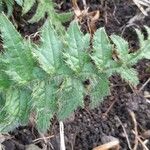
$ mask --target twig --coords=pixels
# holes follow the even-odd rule
[[[147,146],[145,144],[140,138],[141,137],[137,136],[138,141],[140,142],[144,149],[145,150],[149,150]],[[132,130],[132,131],[135,135],[135,131]]]
[[[64,132],[64,125],[62,121],[59,122],[60,132],[60,150],[66,150],[65,145]]]
[[[117,100],[114,100],[109,107],[105,113],[104,112],[102,116],[105,117],[106,117],[114,105],[116,101]]]
[[[117,8],[115,4],[114,0],[113,1],[114,7],[113,16],[119,25],[120,25],[120,21],[116,18],[116,10]]]
[[[136,4],[134,5],[138,5],[137,6],[140,10],[145,16],[148,16],[147,12],[144,10],[143,6],[145,6],[149,7],[150,6],[149,1],[145,0],[134,0],[132,1]]]
[[[146,102],[150,104],[150,100],[146,99]]]
[[[146,95],[143,97],[147,98],[150,98],[150,95]]]
[[[150,82],[150,77],[142,86],[139,90],[140,91],[142,91],[146,85]]]
[[[50,139],[51,138],[55,136],[53,134],[52,136],[44,137],[43,139],[43,137],[35,139],[36,140],[33,140],[34,143],[39,141],[42,140]]]
[[[135,25],[136,20],[137,21],[140,21],[144,19],[146,16],[142,13],[140,11],[140,13],[131,18],[128,22],[126,27],[131,27],[129,26]],[[145,11],[148,13],[150,10],[150,8],[146,8]]]
[[[150,1],[148,0],[138,0],[138,3],[144,6],[145,6],[149,7],[150,3]]]
[[[143,140],[144,145],[146,145],[149,141],[147,138],[144,142]]]
[[[83,6],[84,6],[84,10],[88,9],[87,8],[86,0],[82,0]]]
[[[138,136],[137,123],[135,115],[133,111],[129,110],[129,113],[133,121],[134,125],[135,137],[135,142],[134,140],[135,146],[134,144],[133,150],[137,150],[138,144],[138,137],[137,139]]]
[[[120,148],[119,144],[119,140],[114,140],[116,141],[112,141],[108,143],[104,144],[93,149],[94,150],[108,150],[112,148],[116,148],[116,150],[119,150],[119,146]]]
[[[117,119],[122,127],[126,138],[129,149],[132,150],[130,142],[126,131],[124,126],[123,125],[123,124],[117,115]]]

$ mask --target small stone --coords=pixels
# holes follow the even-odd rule
[[[144,96],[146,96],[150,95],[150,92],[146,91],[144,91]]]
[[[142,135],[145,139],[150,138],[150,130],[146,130],[148,131],[145,131]]]
[[[109,136],[105,135],[103,136],[102,136],[101,140],[103,144],[113,141],[119,140],[118,139],[112,136]]]

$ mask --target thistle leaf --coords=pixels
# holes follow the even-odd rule
[[[144,26],[146,30],[147,34],[147,40],[150,40],[150,27],[146,26]]]
[[[127,41],[126,41],[122,38],[116,35],[112,35],[111,38],[111,39],[115,45],[116,47],[115,51],[116,50],[118,54],[118,56],[122,61],[124,63],[128,62],[129,56],[129,46]]]
[[[22,124],[22,125],[27,124],[30,113],[31,107],[31,93],[28,89],[24,88],[15,88],[11,87],[11,88],[7,90],[6,95],[5,104],[3,108],[1,109],[0,124],[0,130],[1,132],[8,131],[13,128]]]
[[[33,102],[34,108],[36,112],[37,116],[36,117],[37,128],[38,128],[40,132],[46,132],[50,125],[50,120],[56,112],[57,110],[57,104],[56,97],[57,87],[54,81],[52,79],[51,81],[47,80],[48,81],[42,81],[34,85],[32,96],[33,98]]]
[[[119,75],[120,73],[121,78],[123,79],[128,83],[133,86],[137,86],[139,83],[138,74],[136,70],[132,68],[123,67],[125,68],[122,67],[117,69],[116,70],[116,71]]]
[[[5,100],[4,96],[5,94],[3,90],[0,90],[0,110],[2,110],[2,108],[3,108],[5,104]]]
[[[97,30],[94,36],[93,43],[93,53],[91,55],[92,60],[93,60],[97,67],[97,68],[101,69],[105,67],[103,66],[107,66],[109,61],[107,60],[110,60],[112,57],[112,47],[110,43],[109,39],[104,28],[101,28]]]
[[[33,17],[28,21],[31,23],[37,22],[41,19],[44,18],[45,14],[49,8],[50,10],[54,7],[52,7],[53,4],[51,0],[39,0],[38,2],[38,6],[36,12]]]
[[[0,13],[2,13],[3,9],[3,4],[2,0],[0,0]]]
[[[3,41],[3,46],[6,51],[3,56],[5,56],[4,57],[3,61],[7,64],[6,73],[14,80],[20,83],[24,83],[32,78],[32,72],[34,64],[34,62],[32,56],[31,51],[26,42],[17,31],[11,23],[4,14],[0,14],[0,30],[2,34],[1,34]]]
[[[41,42],[40,46],[33,52],[35,56],[38,60],[41,66],[41,68],[49,74],[54,74],[59,67],[60,67],[61,63],[61,59],[62,51],[61,53],[62,47],[62,42],[61,44],[60,40],[50,22],[47,21],[42,29]]]
[[[140,57],[141,55],[141,59],[142,58],[150,59],[150,43],[149,45],[150,41],[150,40],[146,40],[142,48],[138,50],[140,51],[138,52],[137,52]]]
[[[18,5],[22,6],[23,4],[23,0],[15,0]]]
[[[137,34],[139,39],[140,45],[140,46],[139,50],[135,52],[130,54],[130,61],[129,59],[128,64],[130,64],[134,65],[140,60],[144,58],[149,59],[150,59],[150,43],[149,45],[150,41],[150,28],[146,26],[145,27],[146,30],[148,35],[147,34],[147,39],[144,39],[144,36],[140,30],[136,29]]]
[[[0,13],[5,10],[4,3],[7,7],[7,15],[9,18],[12,14],[13,12],[13,8],[15,1],[18,5],[22,6],[23,2],[23,0],[0,0]]]
[[[109,78],[112,74],[116,73],[120,74],[125,81],[134,86],[135,86],[139,83],[137,73],[132,67],[139,59],[146,58],[150,59],[150,42],[149,35],[146,40],[139,30],[139,37],[141,44],[139,51],[129,54],[128,47],[128,43],[120,37],[116,36],[110,36],[116,47],[116,50],[121,61],[116,61],[113,56],[113,45],[109,40],[104,28],[97,30],[93,38],[93,41],[90,41],[90,36],[82,33],[76,22],[72,22],[67,32],[63,36],[57,33],[57,29],[61,27],[56,25],[62,24],[58,21],[58,17],[55,12],[51,14],[53,8],[49,12],[48,10],[49,16],[53,16],[50,22],[46,22],[41,31],[41,41],[38,45],[31,43],[21,37],[21,36],[6,17],[4,14],[0,14],[0,30],[2,37],[4,50],[2,55],[0,55],[0,127],[0,131],[7,131],[12,129],[20,124],[27,124],[31,109],[36,115],[35,119],[37,127],[40,132],[46,132],[50,125],[50,121],[55,114],[59,120],[63,120],[68,117],[79,107],[83,107],[84,94],[88,93],[91,97],[91,105],[94,107],[106,96],[110,93],[109,86]],[[88,86],[83,86],[83,82],[89,78],[90,82]],[[39,3],[51,3],[47,0],[39,1]],[[92,51],[88,52],[91,43],[93,47]],[[29,4],[28,9],[33,5]],[[149,34],[148,26],[147,28],[147,33]]]
[[[7,7],[7,15],[8,17],[12,15],[14,3],[14,0],[7,0],[9,1],[5,1],[5,3]]]
[[[0,61],[0,89],[3,89],[8,88],[11,84],[11,82],[9,77],[5,72],[5,68],[7,67],[3,64],[4,63]]]
[[[74,14],[70,12],[66,13],[61,13],[59,14],[55,11],[54,6],[54,2],[51,0],[39,0],[38,2],[38,6],[36,12],[33,17],[28,21],[31,23],[37,22],[41,19],[44,18],[45,14],[47,14],[48,18],[52,23],[55,27],[55,29],[60,35],[61,33],[62,37],[65,32],[65,29],[62,24],[62,23],[66,23],[65,22],[70,20],[73,15]]]
[[[102,102],[104,97],[109,95],[110,94],[109,81],[109,80],[106,74],[100,74],[98,78],[97,77],[93,80],[90,82],[92,82],[91,85],[91,93],[90,91],[91,99],[91,106],[94,107],[97,105],[98,105],[99,102]]]
[[[62,89],[58,91],[58,96],[59,100],[58,98],[59,107],[58,116],[59,120],[63,120],[70,116],[79,106],[83,107],[83,91],[84,93],[82,82],[80,80],[76,79],[67,78],[65,82],[63,83],[63,87]]]
[[[145,42],[144,41],[144,36],[140,30],[139,29],[135,29],[136,33],[138,37],[140,47],[144,47],[143,46]]]
[[[75,21],[71,23],[67,32],[66,38],[67,48],[65,48],[64,57],[65,57],[65,61],[70,68],[74,71],[76,72],[80,72],[83,68],[86,61],[88,55],[87,54],[87,50],[89,47],[90,36],[87,34],[88,35],[83,35],[83,33],[81,32],[79,27],[77,23]]]
[[[23,10],[22,11],[23,15],[27,13],[33,6],[36,1],[37,0],[24,0],[23,5]]]
[[[56,14],[56,15],[58,19],[61,23],[65,23],[71,20],[72,16],[73,18],[73,13],[71,12],[68,12],[64,13]]]

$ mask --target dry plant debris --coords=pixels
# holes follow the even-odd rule
[[[81,25],[82,23],[85,19],[88,27],[87,31],[92,35],[93,35],[96,30],[96,23],[98,20],[100,16],[100,14],[99,10],[90,12],[88,11],[89,9],[86,4],[86,2],[87,1],[83,0],[84,9],[82,10],[80,9],[77,3],[77,0],[72,0],[72,3],[75,16],[75,20],[77,20]]]
[[[137,138],[139,142],[140,142],[143,147],[143,150],[149,150],[145,143],[145,141],[142,141],[140,137],[138,135]],[[135,132],[133,130],[132,132],[135,134]]]
[[[150,0],[133,0],[133,1],[144,15],[147,16],[148,16],[147,11],[143,8],[145,7],[150,8]]]
[[[120,124],[122,128],[125,135],[128,146],[129,149],[132,150],[131,146],[128,135],[127,134],[126,130],[122,122],[118,116],[116,118]]]
[[[150,130],[147,130],[142,133],[142,137],[146,139],[149,138],[150,138]]]
[[[133,149],[133,150],[137,150],[138,149],[138,145],[140,142],[141,146],[142,144],[143,150],[148,150],[148,146],[147,148],[146,143],[149,141],[147,139],[143,141],[142,139],[144,136],[142,138],[138,133],[138,129],[137,128],[138,122],[137,124],[135,113],[134,112],[129,110],[129,113],[133,121],[134,125],[134,130],[132,130],[133,134],[135,135],[135,139],[134,144],[135,142]],[[145,134],[145,137],[146,139],[146,136],[150,136],[147,134],[149,134],[149,130],[147,131],[145,131],[143,135]]]
[[[140,91],[142,91],[145,87],[150,81],[150,77],[142,86],[139,90]]]
[[[94,150],[108,150],[112,149],[115,150],[119,150],[120,148],[119,141],[120,140],[116,139],[115,140],[104,144],[93,149]]]
[[[134,125],[135,139],[134,144],[135,142],[133,149],[133,150],[137,150],[138,144],[138,137],[137,139],[138,136],[137,123],[136,119],[135,114],[133,111],[129,110],[129,113],[133,121]]]

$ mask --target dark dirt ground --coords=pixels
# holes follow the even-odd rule
[[[114,137],[120,140],[120,150],[129,150],[129,145],[127,141],[126,133],[132,148],[134,147],[135,143],[135,136],[133,133],[134,128],[134,124],[133,119],[130,114],[130,110],[134,112],[137,124],[139,138],[140,137],[143,141],[148,140],[147,146],[150,150],[150,133],[146,136],[144,135],[150,131],[150,100],[145,98],[144,91],[150,92],[150,84],[147,84],[140,93],[138,89],[147,81],[150,76],[150,69],[148,71],[148,67],[150,68],[150,61],[146,60],[141,60],[135,67],[139,72],[140,83],[137,90],[132,89],[129,85],[121,80],[120,77],[116,76],[111,77],[111,96],[106,97],[104,101],[96,108],[92,110],[88,107],[89,98],[85,98],[85,102],[87,105],[84,109],[78,109],[72,117],[64,123],[65,129],[65,136],[66,146],[67,150],[90,150],[95,147],[104,143],[105,143],[106,137]],[[105,0],[102,4],[102,0],[87,0],[87,4],[90,8],[90,11],[96,10],[100,10],[101,14],[100,18],[97,23],[97,27],[105,26],[106,30],[109,34],[115,33],[122,36],[129,41],[131,49],[137,49],[138,45],[138,41],[134,29],[135,26],[140,28],[144,25],[150,26],[150,15],[142,19],[134,21],[133,25],[129,24],[129,20],[137,14],[141,12],[139,10],[131,0]],[[12,138],[5,141],[3,144],[7,150],[22,150],[26,149],[26,146],[30,144],[35,143],[35,139],[39,138],[38,132],[33,127],[27,126],[29,127],[20,127],[16,129],[12,132],[10,134]],[[20,9],[16,5],[14,13],[14,18],[18,25],[18,30],[25,36],[33,34],[38,31],[36,30],[43,24],[43,20],[38,23],[29,24],[26,19],[31,17],[36,8],[36,5],[27,15],[22,18],[19,18]],[[54,150],[59,150],[59,128],[57,120],[54,119],[52,126],[49,131],[47,136],[55,136],[46,141],[47,149]],[[61,6],[58,11],[64,11],[71,10],[71,5],[70,0],[66,0]],[[40,139],[37,144],[41,149],[44,144],[44,141]],[[139,142],[137,150],[142,150],[144,149]],[[54,0],[59,4],[63,0]],[[82,4],[80,0],[79,4],[82,8]],[[39,38],[35,37],[34,39],[35,41]],[[123,127],[127,133],[124,132]]]

